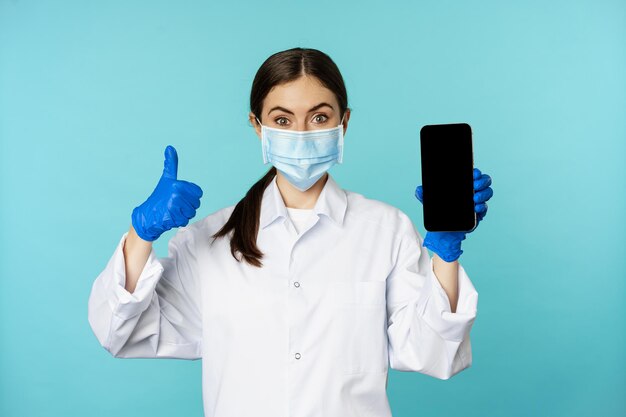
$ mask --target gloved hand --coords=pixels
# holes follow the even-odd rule
[[[133,228],[142,239],[148,241],[154,241],[164,232],[175,227],[186,226],[191,218],[195,216],[196,210],[200,205],[200,198],[203,193],[201,188],[193,183],[177,179],[178,156],[174,146],[168,145],[165,150],[165,156],[164,167],[161,178],[153,192],[144,203],[134,209],[131,216]]]
[[[442,259],[447,262],[452,262],[458,259],[463,252],[461,249],[461,243],[466,237],[466,232],[427,232],[423,242],[423,246],[428,248],[435,253]],[[493,189],[488,186],[492,183],[490,175],[485,174],[481,174],[480,169],[474,168],[473,174],[474,182],[474,192],[475,211],[477,214],[477,226],[486,214],[488,209],[487,202],[493,195]],[[421,184],[416,188],[415,197],[423,204],[423,189]]]

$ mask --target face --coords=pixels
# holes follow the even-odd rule
[[[257,116],[264,125],[274,128],[285,129],[300,131],[332,128],[339,125],[341,121],[339,105],[333,92],[322,85],[316,77],[303,76],[291,82],[275,86],[265,97],[263,104],[262,114]],[[257,122],[254,114],[250,112],[249,117],[250,121],[255,128],[257,135],[261,140],[261,127]],[[351,110],[347,109],[343,121],[345,134]]]

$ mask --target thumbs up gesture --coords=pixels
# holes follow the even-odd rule
[[[190,219],[194,217],[200,204],[200,199],[203,194],[202,189],[196,184],[186,181],[177,179],[178,161],[177,152],[173,146],[168,145],[165,150],[164,168],[160,179],[155,189],[145,202],[133,210],[131,218],[133,227],[141,239],[148,241],[154,241],[164,232],[175,227],[186,226]]]

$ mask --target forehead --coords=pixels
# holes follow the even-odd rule
[[[312,107],[322,102],[327,102],[337,109],[338,105],[334,93],[323,85],[316,77],[304,76],[293,81],[275,86],[270,91],[265,98],[263,107],[265,112],[275,106],[279,106],[284,107],[296,113],[300,112],[305,113]]]

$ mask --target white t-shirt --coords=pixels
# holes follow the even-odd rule
[[[303,209],[286,207],[289,215],[295,226],[297,233],[300,234],[300,231],[305,227],[313,213],[313,209]]]

